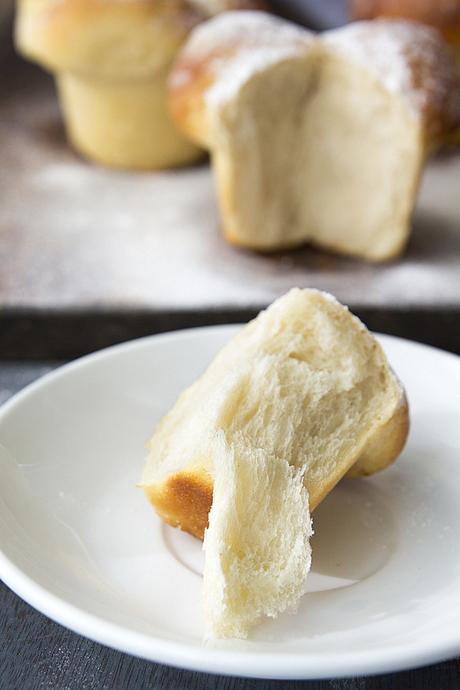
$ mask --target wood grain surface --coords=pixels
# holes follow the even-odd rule
[[[292,690],[458,690],[460,686],[460,659],[408,672],[377,677],[315,681],[296,681],[288,682],[242,679],[209,675],[180,670],[141,660],[107,648],[84,638],[51,621],[24,602],[0,581],[0,690],[276,690],[283,687]],[[57,363],[0,362],[0,403],[29,383],[55,367]]]

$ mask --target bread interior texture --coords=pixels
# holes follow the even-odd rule
[[[293,289],[246,326],[220,351],[205,373],[181,395],[172,410],[163,418],[150,442],[150,459],[145,468],[143,483],[146,489],[177,472],[207,471],[212,476],[214,469],[214,445],[217,433],[222,433],[228,446],[263,449],[265,454],[287,461],[289,465],[303,469],[312,507],[317,504],[329,487],[337,482],[359,454],[375,430],[386,424],[393,414],[402,396],[401,386],[391,371],[381,347],[360,321],[334,299],[315,290]]]
[[[165,521],[202,537],[212,502],[205,542],[206,559],[204,600],[209,635],[244,637],[258,619],[293,607],[303,592],[310,563],[309,537],[311,533],[310,512],[345,474],[380,430],[385,428],[404,398],[401,387],[388,365],[381,347],[359,320],[333,298],[316,290],[292,290],[240,331],[220,352],[202,377],[181,395],[171,412],[162,420],[150,442],[150,453],[142,481],[147,496]]]
[[[230,637],[245,638],[252,627],[265,616],[275,617],[282,611],[296,608],[300,597],[305,594],[311,562],[311,549],[309,541],[312,533],[307,491],[304,486],[302,471],[258,448],[250,448],[243,444],[229,444],[222,437],[216,447],[222,455],[216,466],[214,485],[214,500],[204,544],[206,558],[204,574],[203,600],[207,636],[212,637]]]
[[[334,55],[319,52],[316,56],[289,58],[253,75],[240,90],[237,98],[230,99],[214,112],[214,161],[225,233],[234,243],[262,250],[293,246],[309,241],[334,250],[375,260],[392,258],[401,251],[408,238],[410,215],[419,180],[422,161],[421,129],[418,121],[401,97],[390,93],[364,69]]]

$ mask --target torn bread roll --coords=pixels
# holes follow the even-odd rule
[[[204,608],[208,635],[220,637],[245,637],[252,626],[264,616],[275,616],[280,612],[294,607],[304,592],[310,563],[311,511],[357,462],[365,473],[379,470],[394,460],[404,446],[408,430],[408,408],[404,390],[390,368],[382,348],[362,323],[331,296],[312,289],[294,289],[271,305],[231,339],[199,379],[184,392],[157,428],[149,444],[150,453],[141,482],[147,497],[164,521],[202,538],[209,521],[205,536]]]
[[[55,75],[68,136],[75,149],[84,156],[105,165],[124,168],[153,169],[179,166],[193,162],[203,155],[202,150],[179,132],[173,122],[168,109],[166,83],[171,64],[192,28],[217,13],[229,9],[259,8],[263,5],[256,0],[83,0],[19,0],[17,6],[16,31],[16,45],[20,53],[44,66]]]
[[[169,414],[162,420],[149,444],[150,451],[142,482],[146,495],[162,518],[172,526],[181,528],[199,538],[203,538],[212,501],[215,466],[213,444],[217,433],[222,431],[230,445],[245,440],[275,457],[286,459],[290,465],[309,469],[304,478],[309,492],[311,510],[317,505],[349,469],[356,476],[371,474],[384,468],[396,458],[404,445],[408,429],[408,408],[403,388],[392,372],[381,347],[361,322],[333,298],[318,291],[293,289],[241,330],[221,351],[202,377],[183,393]]]
[[[398,257],[406,245],[419,182],[427,154],[460,124],[460,88],[451,55],[437,32],[417,23],[387,20],[357,23],[319,36],[264,13],[251,12],[239,15],[232,13],[211,20],[195,30],[177,60],[169,82],[171,110],[184,133],[211,152],[224,232],[229,242],[258,250],[278,250],[309,242],[337,252],[377,261]]]

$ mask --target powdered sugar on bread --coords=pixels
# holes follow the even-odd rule
[[[355,22],[344,28],[324,33],[323,40],[326,46],[344,57],[361,65],[373,74],[389,92],[403,95],[415,115],[429,119],[439,115],[447,110],[446,117],[460,123],[460,91],[456,99],[452,99],[452,91],[458,88],[457,76],[453,65],[442,45],[438,32],[434,29],[415,22],[399,20],[378,20],[373,22]]]
[[[231,100],[245,82],[262,70],[287,58],[305,54],[312,46],[313,33],[264,13],[247,11],[243,14],[239,12],[228,12],[213,19],[195,30],[182,54],[182,59],[189,60],[193,63],[209,60],[206,69],[212,77],[213,81],[205,95],[207,104],[212,107],[218,107]],[[188,81],[189,75],[187,71],[180,71],[180,64],[173,74],[171,80],[171,88],[179,88]]]

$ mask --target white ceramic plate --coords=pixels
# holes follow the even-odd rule
[[[198,541],[162,525],[136,486],[144,460],[143,443],[182,389],[196,378],[237,328],[221,326],[153,337],[118,346],[77,361],[39,380],[7,403],[0,411],[0,576],[20,596],[53,619],[99,642],[156,661],[202,671],[272,678],[311,678],[385,672],[428,663],[460,653],[460,360],[452,355],[400,339],[380,337],[393,365],[407,387],[413,422],[409,444],[396,466],[368,480],[344,481],[314,513],[313,566],[309,593],[303,598],[299,611],[262,624],[248,641],[229,641],[203,645],[200,606],[202,555]]]

